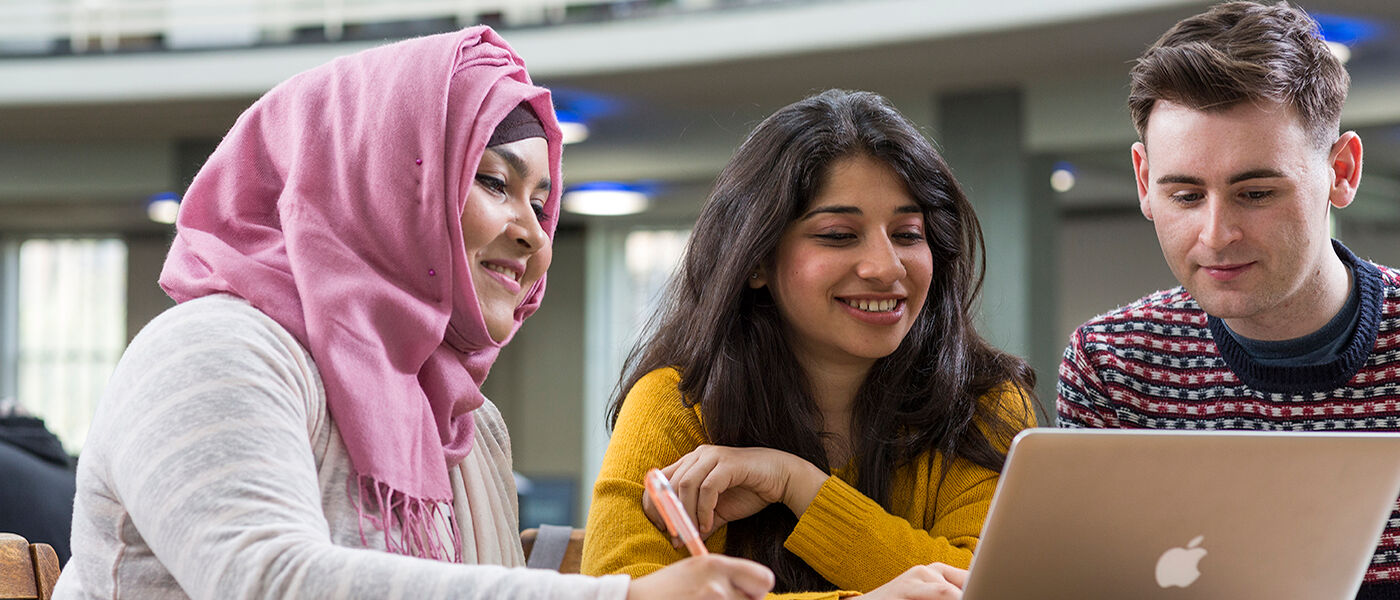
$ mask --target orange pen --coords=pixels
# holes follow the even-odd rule
[[[656,505],[671,535],[678,536],[688,549],[692,556],[702,556],[708,554],[696,527],[684,510],[683,506],[664,474],[654,468],[648,471],[644,480],[646,491]]]

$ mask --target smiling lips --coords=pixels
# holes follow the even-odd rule
[[[1233,280],[1248,270],[1255,263],[1248,263],[1225,264],[1213,265],[1201,265],[1201,269],[1212,278],[1218,281],[1225,282]]]
[[[866,312],[887,312],[891,311],[899,304],[900,300],[894,299],[875,300],[855,299],[841,299],[845,304]]]
[[[885,298],[879,299],[857,298],[838,298],[840,304],[846,312],[860,321],[874,325],[895,325],[904,317],[905,298]]]
[[[513,294],[518,294],[520,290],[519,282],[524,273],[523,267],[511,264],[501,261],[481,261],[482,267],[498,281],[502,283]]]

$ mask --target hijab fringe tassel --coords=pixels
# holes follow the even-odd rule
[[[350,494],[358,513],[359,529],[362,545],[369,546],[364,526],[366,521],[384,533],[386,550],[391,553],[450,562],[460,562],[462,555],[462,543],[451,503],[411,497],[368,476],[360,475],[350,478],[350,483],[355,489]],[[448,539],[442,539],[444,533],[438,524],[446,521]]]

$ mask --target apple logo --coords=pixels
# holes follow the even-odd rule
[[[1190,541],[1186,547],[1176,547],[1166,550],[1160,557],[1156,565],[1156,579],[1159,586],[1163,588],[1174,587],[1186,587],[1192,584],[1200,575],[1198,564],[1207,553],[1206,549],[1199,547],[1205,536],[1199,535]]]

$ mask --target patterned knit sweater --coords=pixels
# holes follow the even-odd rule
[[[1266,366],[1253,361],[1217,318],[1208,316],[1183,287],[1162,291],[1090,320],[1074,332],[1059,371],[1057,410],[1059,426],[1069,427],[1299,431],[1400,431],[1400,271],[1357,259],[1348,249],[1334,241],[1338,256],[1353,269],[1360,296],[1360,315],[1351,339],[1332,363],[1305,367]],[[1399,502],[1382,535],[1358,598],[1400,598],[1400,506]]]

